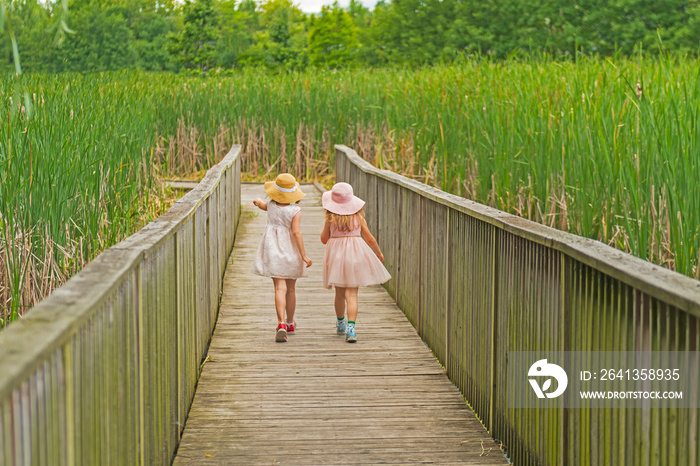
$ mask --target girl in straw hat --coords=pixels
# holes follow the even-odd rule
[[[331,191],[324,192],[321,203],[326,210],[326,220],[321,236],[322,243],[326,245],[324,261],[324,286],[329,289],[335,285],[335,308],[337,320],[337,334],[345,333],[347,342],[356,342],[355,322],[358,310],[357,298],[359,287],[384,283],[392,277],[383,265],[384,257],[375,238],[371,235],[364,217],[364,201],[353,195],[353,189],[349,184],[340,182],[334,185]],[[347,304],[347,320],[345,314]]]
[[[305,195],[301,190],[299,185],[291,174],[279,174],[275,180],[265,183],[264,190],[271,200],[267,203],[258,198],[253,201],[254,205],[267,212],[267,224],[254,261],[252,271],[256,274],[272,278],[275,290],[275,303],[278,320],[275,338],[277,342],[287,342],[287,334],[295,331],[294,313],[296,304],[295,285],[297,278],[308,276],[305,268],[312,265],[311,259],[306,255],[300,227],[301,208],[297,204]]]

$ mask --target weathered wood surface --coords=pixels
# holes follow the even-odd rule
[[[207,172],[205,178],[166,213],[135,234],[99,255],[95,260],[17,322],[0,332],[0,465],[147,465],[170,464],[193,396],[201,362],[215,322],[223,274],[239,217],[240,147],[236,144],[222,161]]]
[[[362,288],[359,295],[358,342],[350,345],[336,333],[332,291],[322,288],[323,247],[319,239],[323,218],[319,192],[311,184],[303,187],[308,194],[302,202],[302,228],[308,253],[314,262],[308,278],[297,281],[297,332],[285,343],[274,343],[275,318],[272,280],[254,275],[249,271],[267,217],[251,205],[252,198],[263,195],[262,186],[242,185],[243,208],[234,251],[228,263],[219,317],[209,351],[210,360],[205,364],[177,454],[175,464],[376,464],[380,463],[507,464],[494,443],[397,306],[381,287]],[[491,452],[482,456],[481,440]]]
[[[537,401],[538,409],[514,409],[508,404],[509,396],[531,391],[526,377],[509,379],[508,372],[513,366],[509,351],[586,351],[663,351],[696,352],[700,346],[700,282],[629,255],[601,243],[556,230],[441,191],[392,172],[376,169],[346,146],[336,146],[336,179],[352,183],[357,195],[368,200],[368,224],[376,229],[378,241],[385,246],[386,266],[395,279],[386,287],[440,361],[489,430],[508,446],[509,456],[515,464],[660,465],[700,464],[700,409],[611,407],[549,408]],[[700,405],[697,385],[682,395]],[[700,366],[690,366],[687,380],[700,380]]]
[[[184,180],[176,179],[174,180],[164,180],[163,183],[167,186],[173,189],[180,190],[184,190],[188,191],[194,189],[199,185],[199,181],[188,180]]]

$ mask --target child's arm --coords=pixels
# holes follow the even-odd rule
[[[300,222],[301,212],[299,212],[293,217],[292,224],[292,235],[296,243],[303,260],[306,264],[307,268],[311,266],[312,262],[310,258],[306,255],[304,246],[303,239],[300,229]]]
[[[365,219],[362,219],[361,232],[364,239],[367,243],[373,250],[381,262],[384,262],[384,256],[381,251],[377,242],[369,230]]]
[[[260,198],[256,198],[253,202],[253,204],[262,210],[266,211],[267,209],[267,203],[262,201]]]
[[[330,224],[328,220],[326,220],[324,226],[323,230],[321,234],[321,243],[325,245],[328,241],[330,237]]]

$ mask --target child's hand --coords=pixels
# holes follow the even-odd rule
[[[382,264],[384,261],[384,257],[383,253],[379,252],[377,255],[377,256]]]
[[[307,256],[303,256],[303,260],[306,264],[306,266],[307,268],[311,266],[312,264],[312,260]]]
[[[260,199],[261,198],[256,198],[253,202],[254,205],[260,209],[264,211],[267,211],[268,204]]]

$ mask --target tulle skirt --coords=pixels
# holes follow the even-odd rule
[[[324,265],[323,269],[324,275],[324,286],[329,289],[334,286],[343,287],[356,287],[382,284],[391,278],[389,273],[366,242],[360,236],[354,237],[333,237],[329,239],[325,247]]]

